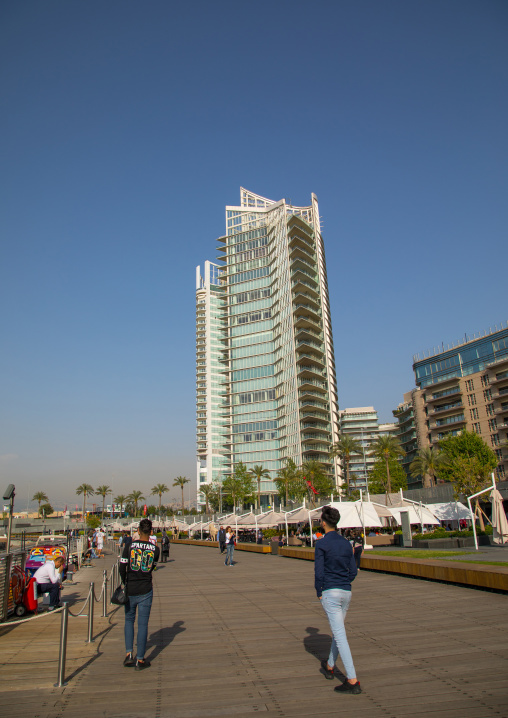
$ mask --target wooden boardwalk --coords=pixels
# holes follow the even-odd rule
[[[216,716],[252,717],[257,712],[274,718],[339,716],[359,718],[508,718],[508,599],[505,595],[366,571],[356,579],[346,626],[363,694],[356,696],[340,696],[319,672],[319,661],[327,656],[331,639],[328,623],[313,590],[313,563],[247,552],[236,552],[237,564],[226,568],[218,551],[196,546],[172,545],[170,563],[163,564],[155,574],[155,596],[149,628],[148,656],[153,667],[140,673],[123,667],[123,609],[118,609],[106,619],[96,618],[95,644],[86,644],[86,618],[70,619],[69,632],[68,687],[55,689],[60,618],[54,615],[19,627],[1,630],[0,715],[18,718],[205,718]],[[98,578],[103,564],[96,560],[96,568],[81,571],[75,592],[85,591],[94,570]]]

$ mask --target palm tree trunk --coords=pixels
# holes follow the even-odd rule
[[[181,489],[182,493],[182,517],[184,514],[184,488],[182,485]]]
[[[349,466],[349,460],[345,460],[346,468],[346,494],[348,498],[350,494],[350,485]]]
[[[86,493],[84,493],[83,504],[83,521],[85,521],[85,516],[86,498]]]
[[[258,507],[256,508],[260,509],[260,479],[259,476],[257,480],[258,482]]]
[[[389,468],[388,457],[385,457],[387,476],[387,492],[386,496],[387,500],[386,503],[391,503],[391,496],[390,498],[391,490],[391,479],[389,471]]]
[[[104,521],[104,512],[105,498],[107,497],[103,496],[102,511],[102,521]]]

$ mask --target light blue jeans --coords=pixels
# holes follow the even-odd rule
[[[234,544],[227,544],[226,547],[227,552],[226,557],[226,562],[225,560],[226,565],[233,565]]]
[[[328,666],[334,666],[339,654],[343,663],[347,679],[356,679],[356,674],[351,653],[347,639],[344,622],[351,599],[351,591],[340,589],[329,589],[323,591],[321,602],[328,618],[333,637],[331,648],[328,660]]]
[[[126,653],[133,653],[134,631],[134,625],[137,607],[138,611],[137,650],[137,659],[143,660],[145,656],[148,630],[148,625],[152,603],[153,595],[153,589],[149,592],[141,595],[129,596],[129,600],[125,607],[125,623],[124,632]]]

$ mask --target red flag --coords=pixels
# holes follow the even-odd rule
[[[146,516],[147,512],[147,506],[145,503],[143,510],[144,515]]]
[[[308,486],[313,492],[316,496],[318,494],[317,490],[314,487],[310,480],[307,480],[305,476],[304,479],[306,482]]]

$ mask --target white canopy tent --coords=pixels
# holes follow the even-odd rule
[[[398,525],[401,525],[401,513],[404,512],[409,514],[409,520],[410,524],[417,524],[440,525],[440,522],[428,508],[419,504],[407,504],[400,506],[390,506],[390,509]]]
[[[461,519],[471,520],[471,516],[467,507],[460,502],[448,502],[444,503],[428,504],[424,506],[433,513],[432,514],[441,521],[458,521]]]

